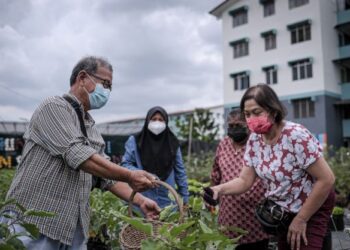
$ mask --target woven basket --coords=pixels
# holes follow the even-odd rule
[[[140,250],[141,248],[142,241],[152,236],[150,236],[141,231],[140,231],[129,224],[123,226],[119,235],[119,239],[122,249],[127,250]],[[176,202],[178,206],[180,216],[179,217],[179,223],[183,223],[184,213],[182,200],[174,189],[168,184],[159,180],[155,180],[156,183],[165,187],[170,191],[175,198]],[[156,220],[147,220],[147,222],[152,224],[153,227],[153,237],[157,235],[159,230],[164,223],[160,221]],[[132,217],[132,205],[134,197],[137,192],[133,191],[129,199],[129,203],[128,212],[129,216]],[[184,233],[179,235],[180,238],[184,236]]]

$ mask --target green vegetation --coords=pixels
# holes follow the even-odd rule
[[[9,188],[13,178],[15,171],[15,169],[0,169],[0,202],[5,200],[7,192]]]
[[[0,211],[4,206],[11,205],[16,206],[22,213],[22,215],[12,215],[0,213],[0,217],[4,217],[10,220],[10,224],[4,223],[0,223],[0,250],[22,250],[26,249],[23,244],[17,237],[23,236],[27,236],[33,238],[37,238],[40,234],[38,229],[35,224],[27,223],[23,220],[27,217],[32,216],[47,217],[51,217],[55,215],[54,213],[42,211],[31,210],[27,210],[13,199],[0,202]],[[11,230],[14,224],[17,224],[23,227],[27,231],[20,233],[16,233]]]
[[[337,205],[343,207],[347,206],[348,200],[350,193],[350,149],[348,148],[341,148],[335,152],[333,156],[326,155],[326,159],[328,163],[332,169],[336,177],[335,183],[335,187],[338,193],[337,198]]]
[[[332,215],[344,215],[344,208],[337,206],[336,206],[333,208]]]
[[[184,118],[180,118],[176,120],[176,126],[179,130],[178,134],[180,139],[184,140],[188,140],[190,133],[191,123],[192,119],[192,139],[201,141],[206,142],[211,142],[215,141],[219,130],[219,126],[216,122],[213,114],[210,110],[206,109],[195,109],[194,113],[189,114]]]
[[[215,154],[214,152],[206,152],[208,153],[199,154],[195,154],[191,156],[191,159],[189,163],[187,160],[187,156],[184,157],[184,161],[186,164],[186,169],[187,175],[189,179],[194,179],[203,182],[209,182],[210,178],[210,174],[213,166]]]

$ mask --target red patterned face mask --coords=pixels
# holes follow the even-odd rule
[[[248,118],[246,119],[249,130],[258,134],[264,134],[268,133],[273,125],[269,120],[267,115],[265,115],[261,116]]]

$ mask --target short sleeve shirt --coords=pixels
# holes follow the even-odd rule
[[[316,138],[303,126],[292,122],[286,121],[278,141],[272,145],[266,144],[263,139],[262,135],[252,133],[248,141],[244,157],[245,164],[249,167],[254,167],[255,171],[267,186],[267,191],[265,196],[276,202],[276,203],[294,213],[298,212],[311,191],[313,186],[314,180],[306,171],[307,168],[322,156],[322,148]]]
[[[67,94],[80,105],[81,111],[84,115],[84,121],[88,138],[83,135],[78,117],[73,107],[62,97],[50,97],[43,101],[35,111],[24,136],[26,142],[22,154],[22,158],[8,192],[7,198],[12,198],[28,209],[49,211],[55,213],[55,217],[42,217],[32,216],[25,218],[26,222],[35,224],[41,233],[54,240],[58,240],[64,244],[71,245],[76,227],[79,219],[86,239],[88,236],[90,215],[89,198],[92,182],[92,178],[90,174],[80,169],[80,165],[94,154],[104,155],[105,143],[100,133],[95,126],[95,122],[88,112],[84,112],[82,105],[75,96]],[[6,206],[2,210],[12,210],[22,213],[17,207]],[[108,180],[104,180],[107,186]]]
[[[218,223],[225,226],[238,227],[248,231],[248,233],[239,239],[239,244],[246,244],[270,238],[267,234],[263,232],[260,223],[255,219],[254,212],[257,205],[264,197],[265,190],[261,180],[257,179],[252,188],[247,192],[240,195],[225,195],[220,198],[220,202],[218,218]],[[211,174],[211,180],[214,185],[225,183],[239,176],[244,165],[243,159],[245,148],[236,149],[233,145],[232,139],[227,136],[219,143],[216,153],[212,171]],[[232,231],[228,231],[224,233],[231,238],[235,238],[239,236],[239,233]]]

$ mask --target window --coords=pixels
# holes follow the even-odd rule
[[[275,1],[273,0],[267,0],[263,2],[263,9],[264,17],[267,17],[275,14]]]
[[[250,84],[249,75],[247,72],[241,72],[239,73],[231,74],[231,76],[233,79],[234,86],[234,90],[243,90],[249,88]]]
[[[275,49],[276,47],[276,35],[273,33],[271,33],[269,34],[264,37],[265,41],[265,48],[266,52],[268,50]]]
[[[338,0],[336,1],[337,7],[337,11],[342,11],[350,9],[350,0]]]
[[[265,72],[266,76],[266,83],[269,84],[277,84],[278,80],[277,79],[277,67],[275,66],[267,66],[269,67],[264,67],[263,70]]]
[[[342,83],[346,83],[350,82],[350,68],[344,67],[343,66],[340,70],[341,80]]]
[[[338,33],[339,47],[346,46],[350,44],[350,35],[347,34],[342,32],[340,32]]]
[[[249,54],[249,52],[248,39],[240,39],[242,40],[235,41],[230,43],[230,44],[233,48],[233,57],[236,58],[245,56]]]
[[[302,6],[303,5],[305,5],[309,3],[309,0],[289,0],[289,7],[290,9]]]
[[[275,49],[276,47],[276,30],[270,30],[268,31],[262,32],[261,35],[264,38],[265,42],[265,48],[266,52],[268,50]]]
[[[315,115],[315,108],[314,101],[311,100],[311,98],[302,98],[304,99],[300,99],[294,100],[292,101],[293,105],[294,113],[294,118],[296,119],[303,118],[314,117]]]
[[[290,30],[291,34],[291,43],[293,44],[305,41],[311,40],[311,21],[309,20],[305,20],[307,21],[300,22],[296,24],[289,25],[288,28]]]
[[[312,60],[310,59],[303,59],[298,61],[290,62],[289,64],[292,68],[292,77],[293,81],[295,80],[299,80],[307,78],[311,78],[313,74],[312,69]]]
[[[233,21],[233,27],[236,27],[247,23],[248,21],[248,8],[245,6],[242,7],[235,10],[230,11],[229,13],[232,17]]]
[[[344,105],[342,109],[341,115],[342,119],[350,119],[350,105]]]

